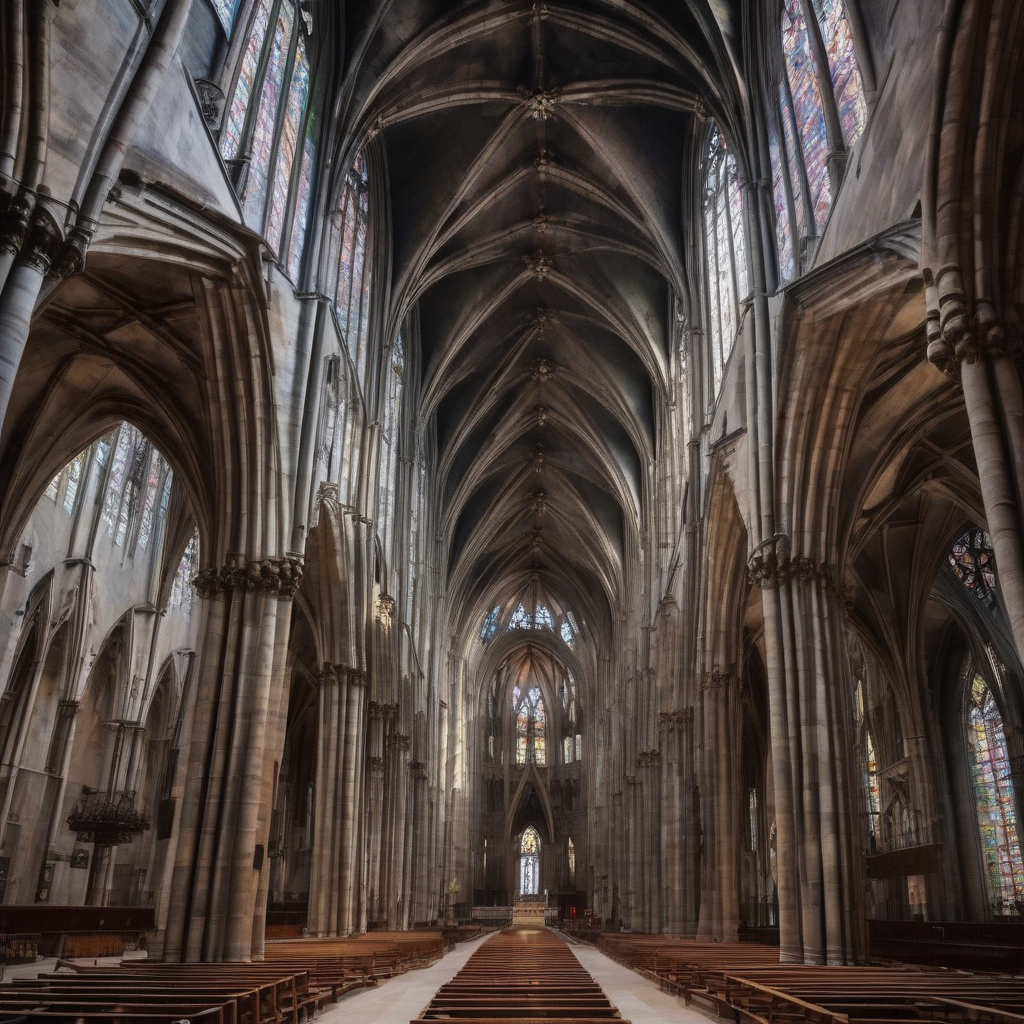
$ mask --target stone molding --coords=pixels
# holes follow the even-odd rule
[[[275,559],[268,558],[248,560],[243,556],[235,556],[222,567],[206,567],[197,573],[192,582],[201,598],[208,598],[233,590],[264,591],[288,598],[292,597],[300,585],[303,568],[299,561],[287,558]]]

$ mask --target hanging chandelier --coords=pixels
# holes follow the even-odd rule
[[[98,847],[108,847],[131,843],[135,837],[150,828],[150,820],[134,808],[135,793],[127,791],[108,793],[95,792],[83,794],[73,808],[67,819],[68,826],[76,835],[79,842],[92,842]]]

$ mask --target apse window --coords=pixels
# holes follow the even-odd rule
[[[544,700],[539,687],[533,686],[520,697],[520,690],[518,686],[513,688],[513,705],[516,717],[516,763],[520,765],[532,761],[541,766],[546,766],[546,709]]]
[[[521,895],[538,895],[540,880],[540,853],[541,843],[539,834],[532,824],[525,829],[520,840],[519,871],[519,891]]]

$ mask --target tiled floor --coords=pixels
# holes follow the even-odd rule
[[[432,999],[440,986],[451,980],[477,948],[490,937],[490,933],[483,938],[460,944],[450,953],[428,968],[413,970],[382,983],[375,988],[358,990],[322,1012],[317,1019],[317,1024],[407,1024],[418,1016]]]
[[[592,946],[570,943],[570,947],[586,970],[590,972],[623,1017],[633,1024],[708,1024],[709,1018],[697,1011],[685,1006],[682,1000],[671,994],[661,991],[657,985],[615,962]]]

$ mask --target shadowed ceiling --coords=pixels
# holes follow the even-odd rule
[[[379,136],[386,156],[392,233],[391,330],[415,309],[421,331],[422,383],[417,421],[435,423],[438,446],[437,497],[448,558],[448,589],[464,622],[516,591],[531,574],[601,631],[608,626],[646,519],[651,466],[658,455],[658,415],[672,374],[676,310],[688,308],[684,238],[683,163],[695,108],[721,115],[725,105],[714,81],[731,79],[723,36],[711,10],[702,3],[518,2],[483,4],[405,3],[382,10],[372,32],[356,41],[348,115],[364,135]]]

